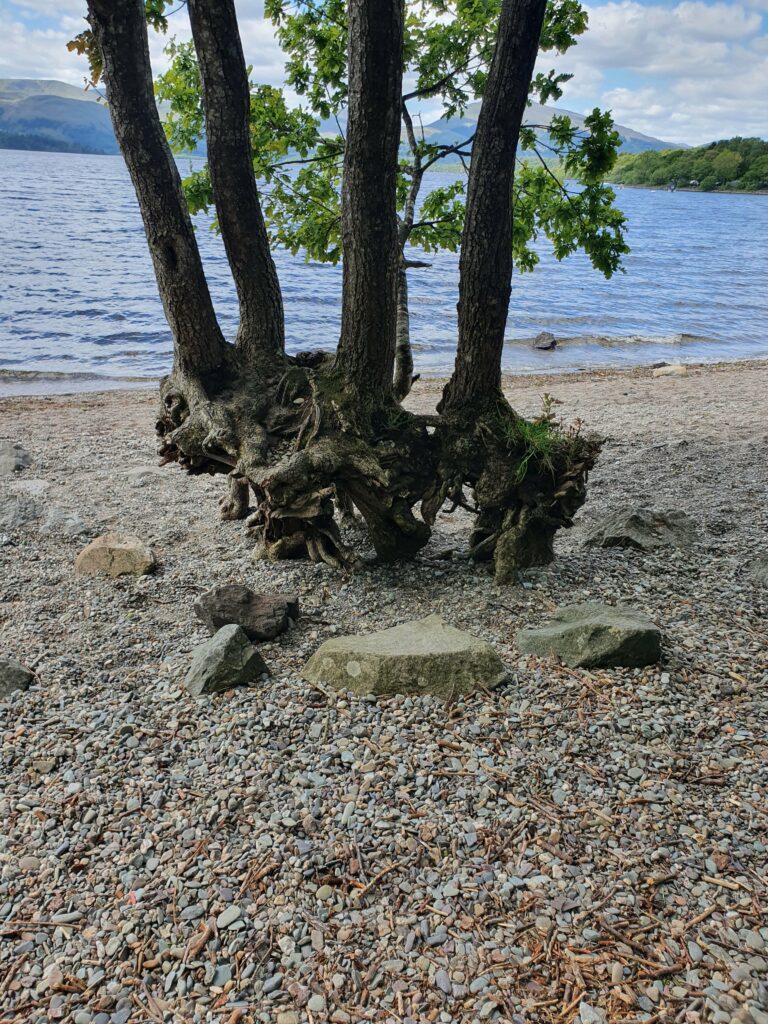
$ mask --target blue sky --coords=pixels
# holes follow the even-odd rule
[[[696,0],[614,0],[587,3],[591,28],[574,49],[563,57],[546,56],[539,65],[575,73],[560,105],[583,113],[597,105],[612,110],[616,122],[667,140],[694,144],[734,135],[768,136],[768,0],[743,0],[737,3]],[[53,78],[80,85],[86,73],[83,61],[66,51],[65,42],[84,27],[85,0],[0,0],[0,77]],[[262,0],[237,0],[244,46],[256,80],[281,84],[283,60],[269,24],[261,16]],[[189,35],[183,9],[172,20],[172,30],[180,39]],[[162,37],[152,42],[155,70],[164,68]]]

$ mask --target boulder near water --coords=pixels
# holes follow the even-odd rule
[[[661,631],[644,613],[626,606],[610,606],[597,603],[584,603],[559,608],[550,621],[539,627],[522,630],[517,636],[517,646],[522,653],[543,657],[555,655],[569,667],[639,667],[659,662],[661,654]]]
[[[684,513],[676,511],[665,512],[640,507],[621,511],[609,516],[590,531],[584,542],[584,547],[622,547],[648,551],[663,547],[688,548],[695,542],[697,533],[694,521]]]
[[[251,641],[262,641],[272,639],[287,630],[292,620],[297,620],[299,613],[298,599],[292,595],[281,595],[259,594],[240,584],[225,584],[214,588],[201,595],[194,603],[194,609],[198,617],[212,634],[228,623],[239,625]]]
[[[534,339],[531,346],[535,349],[543,351],[551,351],[555,349],[557,345],[557,341],[555,337],[551,332],[543,331],[538,334]]]
[[[194,697],[223,691],[240,686],[247,686],[253,683],[261,676],[269,673],[266,664],[241,627],[233,623],[220,628],[212,638],[195,649],[191,665],[184,682],[185,687]]]
[[[415,620],[378,632],[334,638],[324,643],[305,665],[302,676],[310,682],[326,683],[339,690],[350,690],[361,695],[430,694],[447,699],[481,688],[490,689],[502,682],[506,674],[498,654],[488,643],[448,625],[436,614]]]
[[[76,558],[75,568],[77,575],[104,575],[115,577],[126,575],[143,575],[152,571],[156,564],[155,557],[151,549],[138,537],[113,533],[108,533],[97,538],[85,547]]]

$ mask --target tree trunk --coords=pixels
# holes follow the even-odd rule
[[[516,151],[538,48],[546,0],[503,0],[496,44],[473,143],[465,219],[461,243],[458,318],[458,347],[454,373],[444,393],[444,408],[472,408],[500,394],[502,350],[511,290],[512,260],[512,192]]]
[[[401,266],[398,273],[396,339],[394,382],[394,394],[397,401],[402,401],[408,394],[412,388],[414,366],[410,339],[409,320],[409,308],[407,274],[406,268]]]
[[[351,0],[348,16],[349,74],[348,128],[345,150],[342,195],[343,292],[341,334],[335,362],[361,399],[378,404],[392,393],[397,310],[398,236],[396,213],[396,186],[400,131],[403,25],[403,0]]]
[[[143,0],[88,0],[88,18],[102,58],[108,104],[114,130],[133,183],[141,213],[160,294],[174,341],[175,364],[187,375],[198,379],[226,364],[229,350],[217,322],[177,170],[160,121],[154,96]]]
[[[219,224],[239,300],[240,316],[237,344],[249,357],[282,352],[284,345],[284,320],[281,294],[260,205],[253,170],[250,139],[250,90],[233,0],[188,0],[189,17],[200,69],[209,167]]]

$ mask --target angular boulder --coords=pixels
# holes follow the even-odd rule
[[[665,512],[640,507],[635,509],[622,511],[609,516],[601,523],[591,530],[585,539],[584,546],[605,548],[620,547],[649,551],[663,547],[688,548],[695,542],[697,533],[694,521],[684,513],[675,511]]]
[[[563,607],[557,610],[552,620],[539,627],[522,630],[517,636],[517,646],[522,653],[543,657],[555,655],[569,667],[639,667],[659,662],[661,654],[661,631],[644,613],[625,606],[609,606],[596,603],[585,603]]]
[[[61,535],[72,538],[81,537],[89,532],[88,528],[77,513],[56,507],[50,507],[40,527],[40,534],[51,536]]]
[[[35,679],[35,674],[15,659],[6,655],[0,655],[0,700],[7,698],[13,691],[26,691]]]
[[[294,596],[258,594],[241,584],[226,584],[212,589],[201,595],[194,603],[195,613],[212,634],[224,626],[232,623],[240,626],[251,641],[262,641],[272,639],[287,630],[292,620],[297,620],[299,613],[298,598]]]
[[[0,445],[0,475],[7,475],[18,472],[29,467],[32,461],[30,453],[18,444],[12,444],[4,443]]]
[[[538,334],[534,339],[532,343],[532,348],[543,351],[550,351],[555,349],[557,345],[557,341],[555,337],[551,332],[543,331]]]
[[[755,560],[752,564],[751,569],[751,573],[754,579],[759,583],[768,585],[768,556],[766,556]]]
[[[490,689],[502,682],[506,674],[498,654],[489,644],[447,624],[437,614],[374,633],[334,638],[324,643],[305,665],[302,676],[309,681],[326,683],[339,690],[350,690],[360,695],[430,694],[447,699],[481,688]]]
[[[109,533],[98,537],[84,548],[76,558],[75,567],[77,575],[107,575],[113,577],[125,575],[143,575],[152,571],[156,563],[152,550],[138,538],[134,536]]]
[[[253,646],[242,628],[234,623],[223,627],[208,641],[197,647],[193,653],[192,662],[184,682],[186,689],[196,697],[254,683],[262,675],[269,671],[257,649]]]

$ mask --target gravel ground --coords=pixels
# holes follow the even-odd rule
[[[0,1021],[5,1022],[359,1022],[768,1022],[768,645],[768,589],[750,577],[750,562],[764,554],[768,520],[768,363],[694,369],[684,378],[652,379],[648,371],[509,381],[515,407],[532,413],[547,389],[609,438],[577,526],[559,540],[558,562],[499,589],[486,569],[441,554],[466,545],[467,519],[441,516],[435,537],[418,563],[344,577],[314,565],[255,563],[240,524],[217,521],[218,480],[188,478],[176,467],[153,469],[153,393],[6,400],[0,403],[0,435],[30,449],[34,465],[15,479],[0,478],[0,510],[17,514],[0,545],[0,647],[36,670],[40,684],[0,705]],[[333,633],[370,631],[433,612],[495,644],[511,671],[503,690],[443,704],[429,698],[358,699],[311,687],[298,676],[305,659]],[[265,687],[193,701],[180,686],[193,647],[208,638],[192,613],[193,598],[213,584],[236,581],[267,591],[299,593],[304,616],[290,633],[260,647],[273,675]],[[576,600],[625,601],[648,613],[664,630],[664,662],[653,669],[577,671],[517,654],[515,631],[544,620],[555,605]],[[603,514],[634,504],[687,511],[700,525],[700,541],[686,553],[582,550],[582,536]],[[155,546],[160,571],[138,580],[83,580],[73,575],[78,515],[93,535],[109,529],[135,533]],[[426,408],[439,385],[428,380],[412,400]]]

